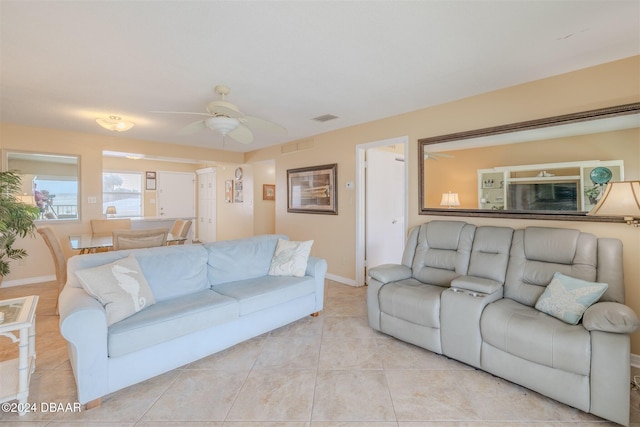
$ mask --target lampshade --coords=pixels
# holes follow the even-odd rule
[[[222,116],[215,116],[217,117],[212,117],[205,120],[206,126],[211,129],[217,131],[224,136],[238,127],[240,123],[238,119]]]
[[[460,206],[459,198],[458,197],[458,193],[453,193],[449,191],[448,193],[443,193],[442,198],[440,204],[442,206],[452,207],[453,206]]]
[[[598,202],[594,207],[587,215],[596,216],[622,216],[630,224],[637,225],[638,221],[633,218],[640,218],[640,181],[624,181],[622,182],[609,182],[606,187],[602,196]]]
[[[117,212],[116,207],[114,206],[108,206],[106,209],[106,213],[108,216],[112,216],[116,214]]]
[[[120,132],[122,131],[126,131],[130,129],[134,126],[134,123],[122,119],[121,117],[112,115],[106,118],[99,118],[95,120],[99,125],[108,130]]]

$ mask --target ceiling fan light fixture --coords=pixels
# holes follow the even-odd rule
[[[118,116],[113,115],[105,118],[99,118],[95,120],[99,125],[108,130],[120,132],[129,130],[134,126],[134,122],[127,121]]]
[[[214,130],[218,132],[224,136],[238,127],[240,123],[238,119],[229,117],[220,116],[216,117],[212,117],[205,120],[205,125],[210,129]]]

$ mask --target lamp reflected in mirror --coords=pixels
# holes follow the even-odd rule
[[[106,210],[106,213],[108,218],[112,218],[116,216],[117,211],[115,206],[108,206]]]
[[[623,217],[626,223],[636,227],[640,227],[640,181],[625,181],[621,182],[609,182],[606,187],[602,196],[596,205],[587,215],[594,216]]]
[[[459,200],[458,193],[452,193],[450,190],[448,193],[444,193],[442,194],[442,198],[440,204],[442,206],[447,206],[447,208],[451,208],[453,206],[460,206],[460,202]]]

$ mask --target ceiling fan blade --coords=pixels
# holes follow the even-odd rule
[[[205,121],[206,120],[201,120],[194,122],[184,127],[178,131],[178,135],[191,135],[196,133],[206,128]]]
[[[436,152],[438,153],[424,153],[424,159],[427,160],[437,160],[440,158],[454,158],[454,156],[449,154],[444,153],[440,153]]]
[[[250,144],[253,142],[254,138],[252,131],[247,127],[242,124],[240,124],[237,128],[227,134],[227,135],[235,140],[240,143],[245,144]]]
[[[268,132],[274,134],[287,134],[287,129],[275,123],[262,119],[254,117],[246,116],[239,119],[241,123],[254,130]]]
[[[197,115],[209,116],[212,114],[207,113],[191,112],[171,111],[150,111],[150,113],[169,114],[178,114]]]

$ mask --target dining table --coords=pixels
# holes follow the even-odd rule
[[[73,250],[79,250],[81,255],[95,252],[99,249],[109,249],[113,247],[113,236],[110,234],[96,234],[86,233],[84,234],[79,234],[69,235],[69,239],[70,245]],[[166,243],[186,241],[186,237],[179,236],[168,233]]]

